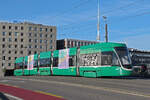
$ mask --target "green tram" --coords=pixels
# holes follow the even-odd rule
[[[65,75],[74,76],[93,77],[112,76],[130,76],[132,72],[132,67],[130,57],[126,45],[122,43],[113,43],[107,42],[109,43],[100,43],[86,46],[82,46],[78,48],[71,48],[59,50],[45,52],[41,52],[39,55],[37,54],[32,55],[24,57],[17,58],[15,62],[15,69],[14,74],[15,76],[30,75]],[[32,60],[33,62],[31,63],[28,61]]]

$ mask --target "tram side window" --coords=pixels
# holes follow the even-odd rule
[[[46,58],[44,59],[40,59],[40,67],[50,67],[50,58]]]
[[[75,66],[76,64],[76,56],[69,56],[69,66]]]
[[[38,67],[38,60],[34,60],[34,65],[33,63],[34,68]],[[24,67],[26,70],[28,66],[28,62],[26,61],[25,60],[23,68]]]
[[[112,66],[120,66],[119,60],[117,56],[113,51],[112,54],[113,55],[112,58]]]
[[[34,68],[38,67],[38,60],[34,60],[34,65],[33,63]]]
[[[23,67],[23,63],[16,63],[15,65],[15,69],[22,69]]]
[[[24,67],[26,70],[28,62],[25,61],[24,63]]]
[[[53,60],[53,67],[58,67],[58,57],[54,57]]]
[[[102,52],[101,59],[101,65],[112,65],[112,52]]]

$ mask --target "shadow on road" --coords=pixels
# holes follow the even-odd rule
[[[146,80],[150,80],[150,77],[138,76],[130,76],[126,77],[101,77],[104,79],[130,79],[128,80],[134,79],[132,80],[137,79]]]

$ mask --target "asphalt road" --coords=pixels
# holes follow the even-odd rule
[[[17,87],[26,89],[34,91],[40,91],[38,92],[48,93],[55,96],[61,96],[67,100],[150,100],[150,79],[134,78],[87,78],[81,77],[53,76],[21,76],[19,77],[9,77],[1,78],[0,80],[0,84],[8,84],[13,86],[17,86]]]

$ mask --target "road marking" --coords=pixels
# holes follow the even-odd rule
[[[137,92],[120,89],[118,89],[103,87],[99,87],[88,85],[81,84],[71,83],[64,82],[50,81],[35,79],[27,79],[19,78],[15,78],[13,79],[25,80],[38,82],[47,83],[57,84],[71,86],[83,88],[87,88],[91,89],[102,90],[104,91],[116,93],[123,94],[131,95],[143,97],[150,98],[150,94],[144,94]]]
[[[9,85],[16,88],[19,88],[19,86],[13,85]]]
[[[4,95],[12,98],[16,100],[24,100],[20,98],[6,93],[3,93]]]
[[[9,80],[1,80],[0,82],[7,82],[11,80]]]
[[[53,96],[58,98],[62,98],[64,97],[60,96],[50,93],[47,93],[42,91],[36,90],[35,92],[47,95]]]
[[[11,85],[3,83],[3,85],[10,86],[11,86]]]
[[[3,83],[11,81],[12,82],[17,82],[13,80],[0,80],[0,82],[4,82]],[[26,81],[19,81],[21,80],[17,81],[18,82],[24,83]]]

